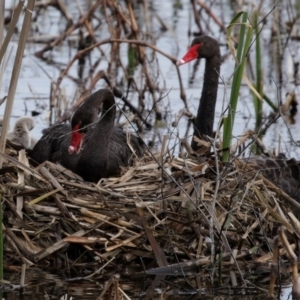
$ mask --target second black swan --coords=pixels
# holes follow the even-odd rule
[[[200,138],[206,135],[212,137],[213,135],[213,126],[218,87],[218,81],[220,70],[221,60],[219,44],[216,40],[208,36],[199,36],[193,40],[191,46],[184,57],[176,63],[179,66],[193,60],[202,58],[206,59],[203,87],[196,119],[194,126],[194,136]],[[263,157],[259,156],[251,157],[245,161],[255,169],[261,171],[264,176],[292,197],[300,202],[300,163],[294,159],[287,160],[284,154],[280,154],[275,158]],[[199,148],[197,143],[193,138],[191,145],[192,149],[196,152]]]

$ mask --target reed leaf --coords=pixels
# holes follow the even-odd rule
[[[232,133],[234,123],[235,115],[241,83],[242,79],[247,56],[250,47],[252,36],[253,29],[251,25],[247,21],[248,12],[239,12],[233,19],[228,27],[227,34],[227,40],[230,50],[234,57],[236,62],[234,75],[232,81],[232,85],[229,105],[228,116],[224,120],[223,141],[223,145],[222,162],[228,162],[229,160],[230,149]],[[231,41],[231,36],[232,30],[234,25],[241,25],[240,33],[236,55]],[[240,18],[241,16],[241,23],[237,23]]]
[[[263,98],[265,101],[274,111],[275,112],[277,113],[279,110],[278,106],[275,104],[274,103],[266,94],[263,94]]]

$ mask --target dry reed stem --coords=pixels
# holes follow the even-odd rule
[[[48,45],[46,46],[41,50],[35,53],[37,57],[42,57],[44,53],[50,50],[57,45],[62,41],[81,25],[86,21],[86,19],[90,17],[95,11],[101,3],[103,1],[99,0],[97,2],[93,4],[89,10],[85,15],[81,17],[79,21],[75,24],[69,27],[60,37],[56,39]]]
[[[18,196],[17,199],[17,206],[16,204],[17,212],[22,220],[23,217],[22,211],[23,207],[23,196]],[[18,187],[21,188],[24,186],[24,178],[25,174],[24,171],[19,169],[18,172]],[[27,158],[25,154],[25,150],[24,149],[20,151],[19,152],[19,161],[23,163],[24,164],[28,165],[28,162]]]
[[[4,20],[5,14],[5,1],[3,1],[5,0],[1,1],[0,6],[0,20]],[[3,39],[4,33],[4,22],[1,22],[0,27],[0,45],[2,46]],[[2,82],[1,77],[0,75],[0,83]],[[1,58],[0,60],[0,65],[1,63]],[[0,51],[1,53],[1,48]],[[0,85],[1,87],[1,83]]]
[[[19,19],[20,14],[23,8],[25,1],[20,0],[18,3],[17,7],[14,10],[14,12],[12,20],[11,20],[9,28],[5,37],[2,44],[3,30],[3,23],[2,21],[0,27],[2,27],[1,35],[0,39],[1,43],[0,41],[1,48],[0,46],[0,65],[1,65],[3,58],[7,50],[8,45],[11,38],[13,34],[17,23]],[[2,5],[4,5],[4,1],[3,0]],[[4,20],[4,18],[1,18],[1,20]]]
[[[21,32],[15,59],[14,65],[11,76],[8,95],[4,115],[0,140],[0,153],[4,153],[6,139],[6,135],[9,127],[9,123],[14,99],[18,81],[24,51],[27,37],[30,27],[32,13],[34,6],[35,0],[28,0]],[[2,168],[3,160],[3,156],[0,155],[0,168]]]
[[[288,255],[292,268],[293,287],[292,291],[293,299],[298,300],[300,299],[300,288],[299,284],[298,265],[298,260],[296,255],[288,241],[283,227],[278,228],[278,233],[281,240],[288,254]]]
[[[271,266],[271,277],[269,287],[267,300],[273,300],[277,299],[275,297],[274,291],[275,293],[275,286],[277,275],[279,254],[278,249],[279,251],[278,242],[279,237],[277,235],[274,239],[274,243],[273,260]]]

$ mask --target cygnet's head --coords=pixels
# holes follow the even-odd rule
[[[16,122],[14,127],[14,131],[18,131],[18,130],[22,131],[23,130],[21,129],[30,131],[34,128],[35,124],[34,119],[30,117],[26,116],[22,117],[20,117]]]
[[[13,131],[12,131],[7,134],[7,138],[12,142],[19,145],[23,146],[26,149],[32,149],[37,141],[32,137],[31,136],[30,131],[34,128],[35,124],[33,118],[25,116],[24,117],[20,117],[15,123]]]

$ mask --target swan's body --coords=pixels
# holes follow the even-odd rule
[[[206,62],[203,87],[197,117],[194,126],[194,135],[198,137],[205,137],[205,135],[212,137],[213,131],[213,125],[218,86],[218,80],[221,62],[218,42],[212,38],[207,36],[201,36],[194,39],[190,48],[184,57],[176,63],[178,66],[198,58],[205,58]],[[255,169],[261,171],[264,176],[292,197],[300,201],[300,163],[293,159],[287,160],[285,156],[281,154],[274,159],[267,157],[263,157],[259,156],[251,157],[245,161],[250,164]],[[191,144],[193,151],[197,151],[199,147],[193,139]]]
[[[57,162],[81,176],[85,180],[97,182],[100,178],[119,174],[120,166],[127,166],[131,164],[132,160],[135,156],[140,156],[142,152],[139,139],[132,135],[128,137],[126,133],[121,129],[114,127],[114,121],[116,112],[114,96],[108,89],[101,89],[89,96],[85,101],[74,113],[71,119],[71,125],[64,124],[53,126],[46,131],[34,148],[31,154],[31,158],[40,163],[48,160],[53,162]],[[103,108],[100,120],[97,119],[101,104]],[[135,153],[130,150],[133,149]]]
[[[258,156],[251,157],[243,160],[254,169],[260,171],[264,177],[271,181],[275,185],[281,188],[285,192],[293,198],[300,202],[300,163],[294,159],[287,159],[285,155],[281,153],[276,157],[274,158]]]
[[[7,139],[8,139],[13,143],[20,146],[24,147],[26,149],[33,149],[33,148],[37,142],[37,140],[33,137],[31,135],[30,131],[34,128],[35,124],[33,119],[31,117],[23,116],[25,117],[20,117],[16,122],[12,131],[7,132]],[[0,123],[0,127],[2,131],[2,122],[3,120],[1,118]]]

